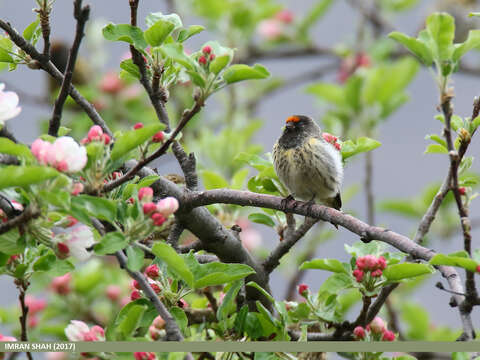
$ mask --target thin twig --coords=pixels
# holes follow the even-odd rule
[[[63,80],[63,75],[47,57],[40,53],[29,43],[8,23],[0,19],[0,28],[6,31],[12,41],[21,49],[33,59],[39,62],[41,68],[54,78],[57,82],[61,83]],[[69,94],[75,101],[85,112],[95,124],[100,126],[103,130],[106,133],[113,139],[113,135],[112,133],[93,105],[84,98],[73,85],[70,85]]]
[[[383,287],[376,299],[368,311],[366,318],[366,323],[368,324],[369,323],[376,317],[384,303],[387,301],[388,297],[394,289],[398,287],[399,283],[394,283]]]
[[[365,327],[367,325],[368,321],[368,314],[369,308],[371,304],[372,298],[364,295],[362,298],[363,304],[361,311],[357,318],[352,325],[352,328],[359,326]]]
[[[15,143],[17,143],[19,142],[15,137],[8,129],[6,125],[5,126],[4,124],[2,129],[0,129],[0,137],[4,137],[7,138]]]
[[[63,107],[67,98],[73,76],[74,69],[81,41],[84,35],[84,31],[85,25],[88,20],[90,11],[90,7],[87,5],[82,8],[82,0],[74,0],[74,16],[77,21],[75,36],[74,41],[70,50],[67,65],[61,86],[60,92],[54,106],[52,117],[50,120],[49,125],[48,134],[56,137],[59,131]]]
[[[204,104],[203,100],[197,98],[197,99],[194,105],[191,109],[185,111],[180,122],[167,140],[163,144],[159,149],[149,156],[139,161],[136,166],[131,169],[123,176],[112,181],[107,184],[102,188],[102,192],[108,192],[112,190],[121,185],[127,181],[133,178],[143,167],[152,161],[165,154],[169,147],[176,137],[185,126],[192,117],[200,111]]]
[[[44,44],[43,55],[48,59],[50,52],[50,34],[51,30],[50,25],[50,13],[52,9],[51,5],[50,0],[41,0],[40,8],[34,10],[39,14],[40,22]]]
[[[21,308],[21,315],[19,319],[21,327],[21,341],[28,341],[27,318],[29,309],[25,302],[25,294],[29,284],[22,280],[20,285],[16,286],[19,290],[19,300]],[[30,352],[26,352],[27,357],[29,360],[33,360],[32,354]]]
[[[14,228],[18,226],[26,224],[29,221],[39,216],[41,214],[37,211],[32,211],[31,207],[26,207],[24,211],[19,215],[11,219],[6,222],[0,224],[0,234],[1,234],[5,233]]]
[[[178,141],[174,141],[172,145],[172,151],[177,160],[178,161],[184,175],[187,189],[194,191],[196,191],[198,187],[198,176],[196,170],[196,161],[194,153],[186,154],[183,148]]]

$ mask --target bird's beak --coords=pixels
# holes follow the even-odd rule
[[[287,122],[285,126],[286,130],[293,130],[295,125],[294,123],[290,121],[291,122]]]

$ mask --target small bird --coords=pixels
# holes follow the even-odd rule
[[[320,127],[309,116],[295,115],[287,118],[283,132],[273,148],[273,160],[275,170],[280,180],[291,193],[286,200],[293,197],[297,199],[312,202],[316,201],[339,210],[342,206],[340,191],[343,178],[343,168],[340,147],[334,136],[326,133],[322,134]]]

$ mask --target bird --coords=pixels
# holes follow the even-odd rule
[[[311,204],[316,202],[340,210],[342,205],[341,194],[341,187],[343,179],[343,166],[340,145],[336,142],[337,138],[327,133],[322,133],[321,129],[312,118],[302,115],[294,115],[287,118],[283,131],[273,148],[273,163],[275,171],[279,179],[291,194],[283,200],[289,201],[293,199],[307,201]]]

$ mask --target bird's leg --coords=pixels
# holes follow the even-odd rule
[[[292,194],[289,194],[288,196],[281,200],[281,208],[283,212],[287,212],[286,211],[290,203],[293,201],[295,203],[292,205],[296,205],[296,202]]]
[[[307,212],[307,216],[312,217],[310,214],[312,210],[312,207],[315,203],[316,194],[313,194],[312,198],[308,201],[309,202],[304,203],[305,208],[306,206]]]

